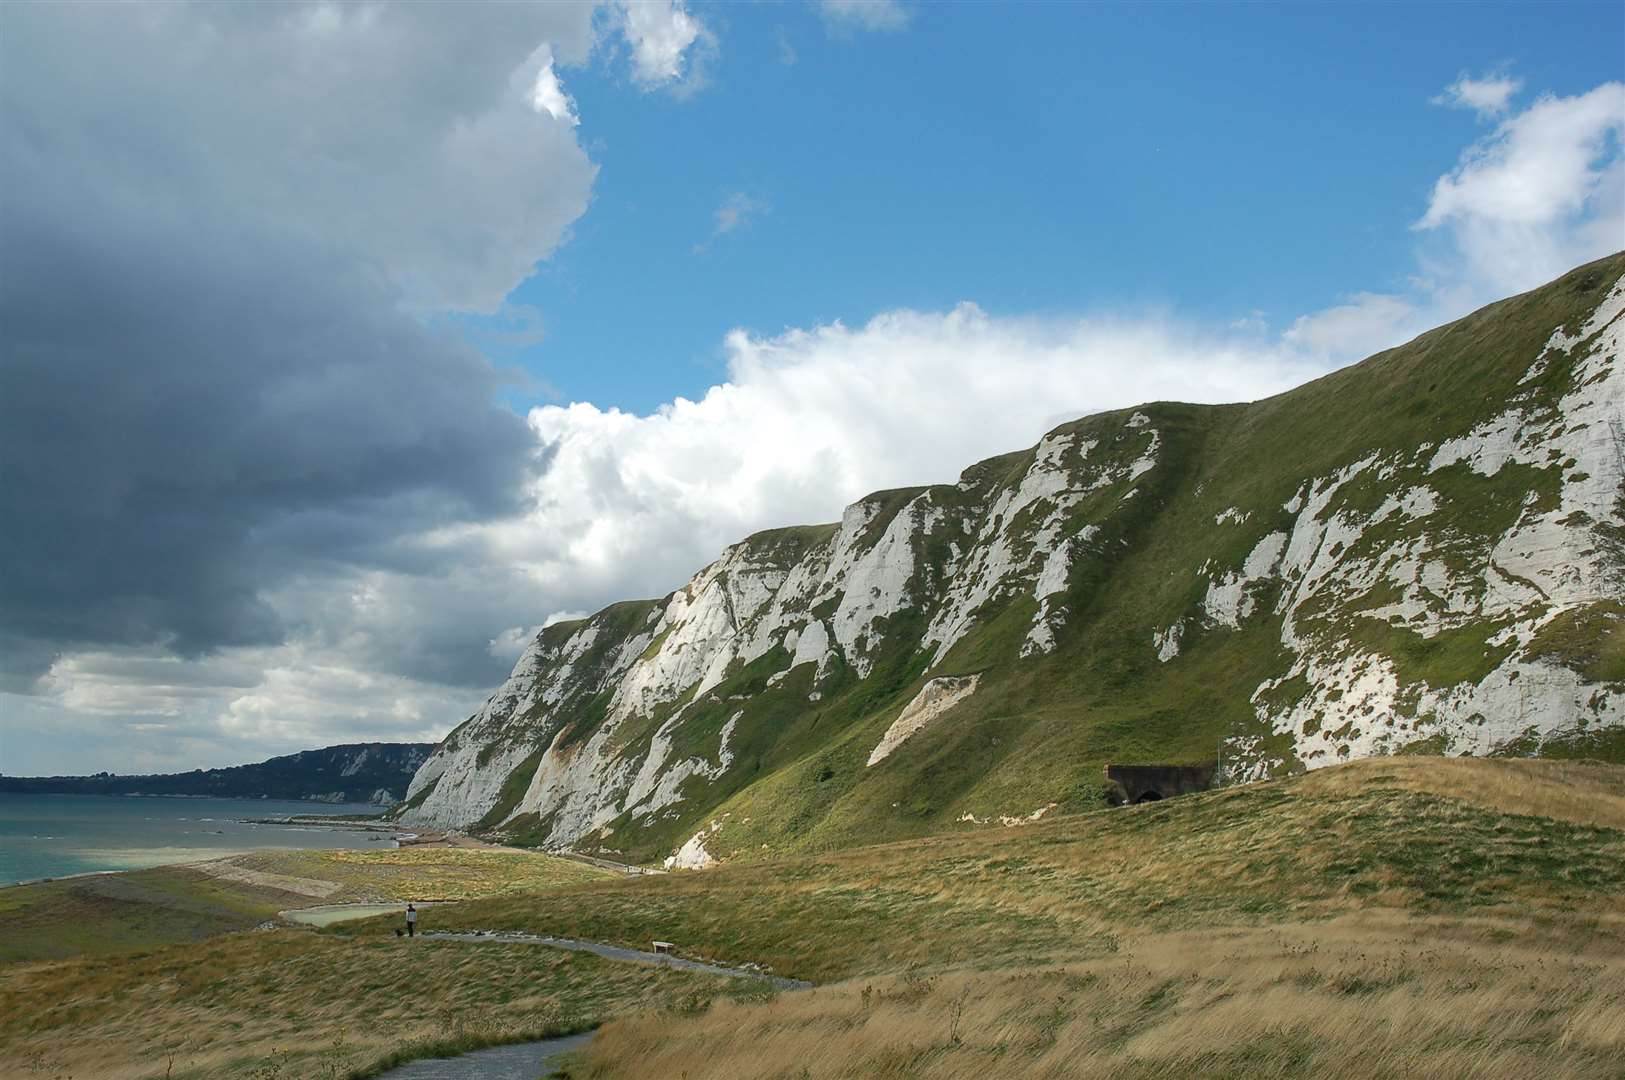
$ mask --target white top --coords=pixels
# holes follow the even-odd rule
[[[415,909],[409,909],[406,914],[407,922],[413,922],[417,921],[418,913]]]

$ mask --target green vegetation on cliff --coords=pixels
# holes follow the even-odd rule
[[[1358,757],[1406,753],[1591,755],[1620,761],[1625,679],[1618,629],[1625,576],[1618,366],[1625,254],[1600,261],[1292,391],[1254,404],[1210,406],[1163,402],[1086,417],[1055,429],[1037,447],[972,465],[957,484],[883,491],[857,502],[839,525],[774,530],[747,538],[667,599],[618,605],[584,621],[545,630],[506,686],[424,766],[408,820],[484,827],[519,843],[571,847],[633,862],[751,860],[941,833],[962,823],[1098,807],[1107,762],[1222,763],[1231,780],[1287,774]],[[933,678],[978,675],[975,692],[870,765],[871,751]],[[447,769],[453,760],[517,747],[501,767]]]

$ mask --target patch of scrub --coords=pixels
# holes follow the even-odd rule
[[[872,766],[885,759],[901,744],[951,708],[971,695],[976,689],[980,675],[961,677],[940,677],[930,680],[904,708],[869,756],[866,766]]]

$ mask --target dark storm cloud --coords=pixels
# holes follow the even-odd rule
[[[8,255],[0,311],[6,331],[0,425],[7,434],[0,452],[0,514],[11,524],[0,537],[0,605],[13,632],[58,643],[138,644],[170,638],[180,652],[278,640],[281,623],[257,596],[262,587],[303,558],[346,559],[392,537],[442,521],[500,515],[513,510],[531,440],[519,418],[489,405],[496,379],[486,361],[397,314],[377,288],[301,259],[266,240],[203,251],[179,238],[121,237],[115,252],[107,237],[69,237],[8,212],[0,236]],[[90,259],[83,242],[105,246]]]
[[[15,688],[43,672],[59,650],[160,645],[183,655],[278,642],[313,618],[273,598],[346,587],[344,575],[376,567],[442,579],[457,553],[414,545],[404,538],[448,524],[500,518],[517,510],[534,442],[519,417],[492,404],[501,377],[482,356],[419,318],[425,310],[492,310],[584,209],[594,171],[567,126],[526,106],[522,82],[557,49],[585,50],[590,16],[582,8],[505,6],[474,31],[451,8],[8,6],[0,58],[0,658]],[[492,661],[475,642],[436,664],[435,676],[488,678]],[[389,668],[423,667],[422,658],[400,655]]]

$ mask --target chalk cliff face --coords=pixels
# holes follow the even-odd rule
[[[1053,431],[1033,449],[973,465],[956,484],[877,493],[850,506],[838,524],[776,530],[745,539],[665,599],[624,603],[540,633],[486,707],[451,733],[413,778],[404,815],[410,823],[502,827],[527,839],[691,866],[761,851],[908,835],[962,820],[1016,820],[1054,805],[1092,805],[1104,761],[1222,761],[1229,776],[1256,776],[1386,752],[1531,753],[1571,747],[1615,757],[1625,748],[1625,387],[1618,364],[1625,330],[1625,256],[1614,256],[1285,395],[1249,405],[1206,407],[1163,403],[1085,418]]]

